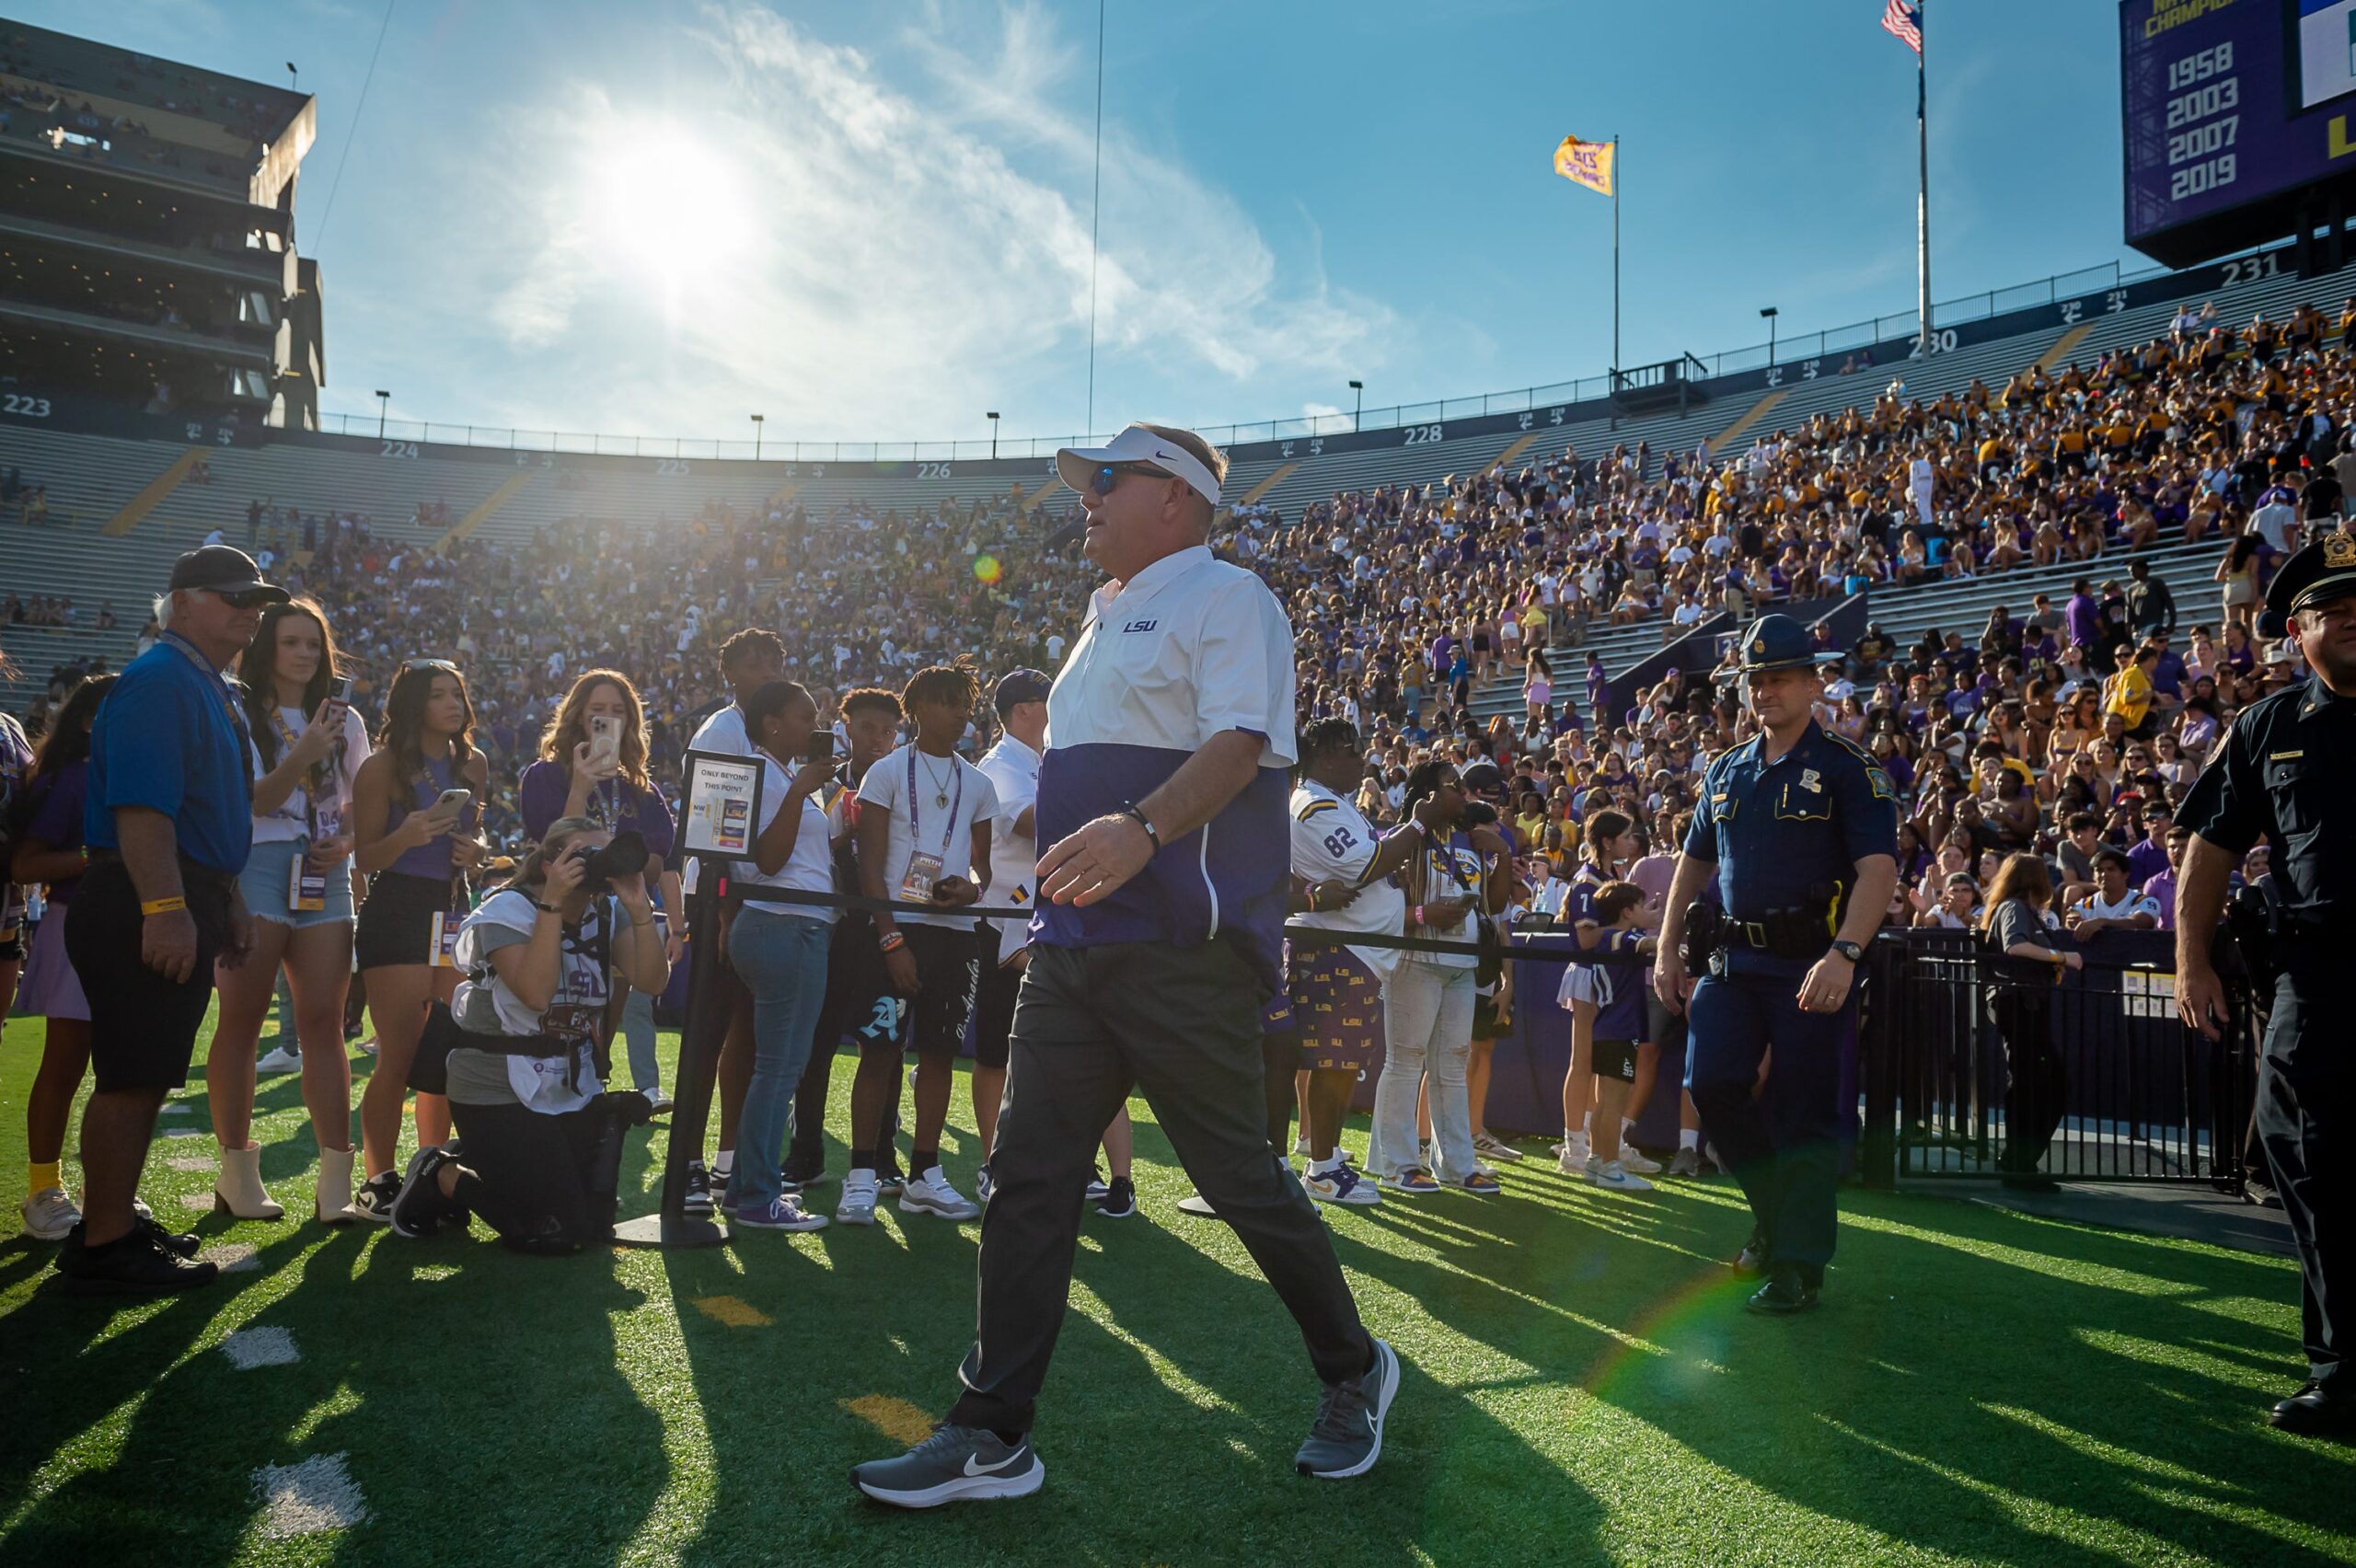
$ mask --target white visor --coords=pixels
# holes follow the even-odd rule
[[[1057,469],[1061,481],[1075,491],[1085,493],[1091,489],[1095,473],[1104,466],[1129,463],[1147,463],[1179,477],[1217,508],[1220,501],[1220,486],[1205,466],[1180,444],[1161,437],[1143,424],[1131,423],[1103,447],[1063,447],[1057,453]]]

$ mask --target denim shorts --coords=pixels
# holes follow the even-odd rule
[[[331,870],[326,876],[325,908],[296,913],[289,906],[301,846],[298,840],[256,841],[238,880],[248,909],[256,917],[295,928],[354,920],[349,862]]]

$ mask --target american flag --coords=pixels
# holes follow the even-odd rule
[[[1880,24],[1883,29],[1904,42],[1920,56],[1923,50],[1920,7],[1910,0],[1887,0]]]

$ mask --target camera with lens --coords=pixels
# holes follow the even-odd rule
[[[615,878],[624,878],[642,872],[651,857],[642,836],[636,831],[627,830],[616,833],[605,847],[575,846],[569,853],[567,859],[585,862],[581,889],[594,895],[608,893]]]

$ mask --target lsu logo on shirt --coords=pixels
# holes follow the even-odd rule
[[[1158,619],[1149,618],[1130,622],[1125,625],[1122,629],[1124,634],[1148,633],[1156,630],[1159,625]]]

